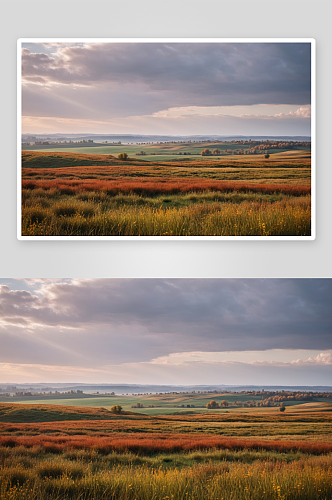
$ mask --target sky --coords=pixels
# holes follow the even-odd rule
[[[332,279],[0,279],[0,383],[77,383],[201,385],[332,385]]]
[[[104,43],[98,42],[70,43],[60,42],[54,43],[22,43],[22,133],[70,133],[200,135],[311,135],[311,43],[216,43],[200,42]]]

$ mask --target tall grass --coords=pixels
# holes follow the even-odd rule
[[[128,433],[124,436],[120,433],[109,436],[73,435],[68,436],[64,435],[54,436],[50,435],[32,436],[0,436],[0,446],[10,448],[21,447],[30,448],[38,446],[39,448],[49,452],[60,453],[67,450],[84,449],[93,449],[104,454],[112,452],[132,452],[143,455],[152,455],[158,453],[173,453],[187,451],[212,449],[239,450],[245,449],[275,451],[284,453],[297,451],[314,454],[332,453],[332,444],[321,442],[313,442],[285,440],[281,441],[257,439],[235,438],[192,434],[188,436],[180,433],[154,433],[152,437],[147,432]]]
[[[0,474],[1,479],[0,498],[6,500],[82,499],[99,500],[190,500],[256,500],[260,499],[279,500],[329,500],[332,496],[332,455],[318,457],[296,456],[290,458],[261,453],[250,456],[250,451],[238,456],[234,454],[219,454],[164,455],[151,459],[143,459],[134,455],[109,455],[101,458],[97,453],[54,457],[47,455],[3,454],[0,450],[2,464]]]
[[[31,152],[22,153],[22,235],[27,236],[307,236],[311,235],[310,210],[311,176],[310,154],[301,152],[295,154],[276,156],[267,162],[262,157],[207,159],[184,162],[149,162],[137,158],[121,161],[112,156],[55,152]]]
[[[22,225],[22,234],[28,236],[182,236],[307,236],[311,234],[311,215],[310,196],[285,197],[278,201],[263,201],[260,194],[256,201],[251,197],[251,201],[246,201],[246,194],[233,193],[233,203],[226,201],[213,201],[223,194],[210,193],[186,195],[191,203],[186,206],[185,198],[179,196],[175,201],[172,197],[156,200],[135,196],[110,197],[103,193],[97,193],[88,200],[80,199],[82,193],[72,196],[58,198],[56,191],[48,196],[42,196],[40,190],[30,192],[26,189],[23,194]]]
[[[113,180],[135,180],[139,179],[153,180],[178,179],[182,181],[186,179],[199,180],[199,179],[208,180],[244,183],[247,182],[251,184],[255,183],[274,184],[294,184],[310,186],[311,180],[311,168],[304,168],[255,168],[238,166],[232,168],[220,166],[209,167],[204,165],[196,166],[177,166],[171,165],[163,166],[151,164],[147,165],[130,165],[122,164],[117,166],[107,165],[76,167],[40,168],[22,168],[22,180],[42,180],[46,181],[53,180],[104,180],[108,181]]]
[[[311,186],[298,184],[294,185],[290,185],[270,183],[263,183],[218,181],[203,179],[162,178],[156,177],[153,179],[143,177],[133,180],[126,178],[111,180],[89,179],[52,179],[30,180],[24,179],[22,182],[22,188],[32,190],[36,189],[51,190],[56,190],[61,194],[73,194],[84,191],[103,191],[109,195],[114,196],[120,194],[136,194],[146,196],[154,196],[162,194],[195,193],[199,193],[203,191],[217,191],[221,193],[235,191],[239,193],[245,193],[249,192],[267,194],[283,193],[287,195],[298,196],[310,194],[311,190]]]
[[[314,411],[283,414],[273,411],[261,413],[254,409],[246,414],[171,416],[155,417],[125,413],[108,420],[32,422],[36,415],[34,409],[53,419],[59,414],[52,413],[52,407],[70,418],[80,410],[90,416],[108,416],[107,409],[65,407],[46,405],[3,404],[3,409],[15,420],[17,415],[12,412],[21,408],[22,423],[0,423],[0,500],[7,500],[210,500],[330,500],[332,496],[332,438],[317,440],[316,427],[321,425],[325,433],[329,432],[330,413]],[[236,419],[228,424],[242,429],[249,437],[225,437],[221,435],[227,425],[222,419]],[[271,424],[276,431],[285,432],[282,439],[270,438],[261,421]],[[309,438],[299,440],[299,432],[310,430]],[[260,437],[252,437],[253,428],[259,429]]]

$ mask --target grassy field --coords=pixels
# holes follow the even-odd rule
[[[18,403],[26,405],[62,405],[76,407],[105,408],[109,410],[113,405],[121,405],[125,411],[136,412],[151,415],[180,414],[206,413],[206,405],[213,399],[219,404],[226,399],[229,407],[208,410],[210,414],[215,414],[240,413],[251,411],[250,404],[256,403],[255,411],[264,416],[266,412],[270,417],[271,408],[278,413],[280,402],[274,407],[259,406],[262,400],[262,395],[239,393],[195,393],[136,395],[114,395],[78,394],[38,394],[30,396],[0,396],[0,403],[14,404]],[[300,408],[302,413],[307,410],[312,411],[317,408],[321,413],[327,411],[330,407],[327,399],[322,397],[315,397],[313,402],[295,401],[291,400],[286,402],[287,406],[292,407],[292,413]]]
[[[131,157],[142,158],[147,161],[173,161],[186,160],[190,159],[197,160],[201,155],[202,150],[209,149],[212,151],[216,148],[220,150],[220,155],[216,155],[215,159],[232,156],[232,153],[239,149],[246,150],[252,147],[248,144],[225,143],[215,142],[207,142],[197,143],[185,143],[171,142],[160,144],[127,144],[115,145],[100,143],[92,143],[90,144],[84,143],[72,145],[66,144],[38,145],[25,145],[22,147],[23,151],[42,151],[46,153],[57,152],[65,152],[83,154],[111,155],[116,156],[124,151]],[[291,153],[297,153],[302,150],[310,154],[310,147],[306,146],[295,146]],[[273,153],[289,152],[289,150],[288,149],[273,149]],[[146,152],[144,156],[136,155],[142,151]]]
[[[58,152],[46,152],[22,151],[22,235],[27,236],[237,236],[309,236],[311,232],[311,181],[310,152],[303,150],[272,153],[268,160],[261,154],[240,156],[202,157],[170,161],[149,161],[136,157],[122,161],[111,155]]]
[[[207,500],[281,499],[288,500],[329,500],[332,496],[332,405],[327,402],[313,402],[287,406],[285,414],[277,408],[250,408],[240,411],[230,408],[227,414],[212,410],[190,415],[147,415],[130,411],[114,414],[107,408],[95,407],[7,403],[0,403],[0,499],[72,499],[171,500]],[[118,401],[126,400],[124,395]]]

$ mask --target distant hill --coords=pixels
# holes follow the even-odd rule
[[[102,407],[82,407],[55,405],[22,404],[0,403],[0,422],[20,423],[43,422],[68,421],[87,420],[110,420],[118,419],[119,416]],[[125,419],[129,417],[132,419],[142,419],[150,418],[136,413],[123,411],[121,414],[121,419]]]
[[[111,166],[122,165],[124,162],[112,155],[84,154],[65,152],[52,152],[30,151],[22,151],[22,168],[59,168],[85,166]],[[135,165],[147,164],[145,160],[134,158],[135,159],[128,158],[125,162]]]
[[[28,151],[22,151],[22,167],[29,168],[46,168],[63,167],[86,166],[101,165],[99,164],[108,165],[117,163],[115,157],[111,155],[90,155],[86,154],[82,155],[73,153],[60,152],[62,153],[53,152],[55,153]]]

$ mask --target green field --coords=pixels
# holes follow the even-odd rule
[[[192,159],[197,160],[201,155],[202,150],[207,148],[211,150],[219,149],[221,154],[209,158],[216,160],[221,157],[232,156],[232,152],[236,150],[247,150],[251,146],[247,144],[242,144],[213,142],[195,143],[182,143],[150,144],[134,145],[130,144],[116,145],[108,145],[101,143],[94,143],[90,145],[84,144],[76,144],[72,146],[65,144],[39,145],[22,146],[22,151],[64,152],[83,154],[88,154],[111,155],[116,156],[120,153],[126,152],[130,157],[134,157],[143,150],[147,155],[137,157],[147,161],[175,161]],[[310,146],[295,146],[293,152],[300,150],[310,152]],[[274,148],[273,154],[286,152],[289,150]]]
[[[235,393],[222,393],[218,394],[214,393],[187,393],[185,394],[159,394],[143,395],[121,395],[107,396],[91,394],[82,394],[54,395],[44,394],[29,396],[16,396],[0,397],[0,403],[13,403],[42,405],[41,404],[97,408],[102,407],[108,409],[115,405],[121,405],[124,411],[128,411],[150,415],[162,415],[178,413],[181,414],[196,414],[206,413],[206,406],[211,400],[215,400],[219,405],[223,401],[227,400],[228,406],[224,408],[210,409],[209,413],[222,414],[233,412],[239,413],[251,411],[252,407],[244,405],[254,403],[258,405],[262,402],[262,395]],[[285,402],[285,406],[292,407],[293,412],[299,404],[303,412],[303,408],[312,408],[317,404],[322,411],[327,400],[323,397],[315,397],[314,402],[294,401],[290,400]],[[265,407],[265,406],[255,406],[255,410],[263,414],[276,407],[279,412],[280,403],[276,403],[275,406]],[[137,404],[143,405],[141,407],[135,408]]]

